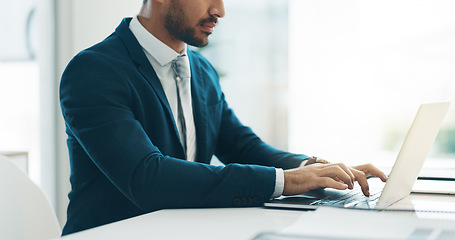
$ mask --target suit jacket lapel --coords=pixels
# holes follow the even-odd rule
[[[165,110],[167,117],[169,121],[174,123],[174,129],[178,140],[178,132],[168,100],[162,87],[161,83],[154,70],[144,53],[142,48],[133,34],[129,28],[129,24],[132,18],[125,18],[120,25],[116,28],[116,33],[123,42],[128,50],[132,60],[137,64],[138,70],[146,80],[147,80],[154,90],[160,101],[162,105]]]

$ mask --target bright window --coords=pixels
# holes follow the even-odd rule
[[[310,0],[306,1],[292,0],[290,6],[290,89],[291,97],[289,143],[292,151],[317,155],[334,161],[353,162],[372,162],[378,165],[390,165],[395,159],[420,103],[439,101],[452,101],[452,106],[430,155],[431,162],[443,159],[453,159],[455,151],[455,56],[455,1],[408,0],[364,1]]]

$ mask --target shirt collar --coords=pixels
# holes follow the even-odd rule
[[[152,34],[146,30],[138,20],[137,16],[135,16],[130,23],[130,29],[133,33],[141,46],[147,52],[162,66],[169,64],[172,60],[176,58],[178,55],[183,54],[187,55],[187,49],[186,44],[184,50],[180,54],[176,52],[171,48],[167,45],[158,39]]]

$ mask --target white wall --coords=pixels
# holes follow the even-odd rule
[[[55,1],[56,7],[56,69],[55,86],[50,88],[57,89],[61,74],[71,58],[80,51],[96,43],[101,41],[111,33],[112,33],[124,17],[130,17],[137,14],[142,4],[142,0],[118,0],[114,1],[104,0],[89,1],[91,0],[67,0],[63,1]],[[62,119],[58,102],[58,94],[54,90],[55,108],[55,114],[57,129],[56,137],[57,173],[57,214],[62,227],[66,220],[66,210],[68,202],[67,194],[70,190],[69,177],[69,163],[66,142],[66,137],[63,119]]]

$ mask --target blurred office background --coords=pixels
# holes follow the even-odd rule
[[[215,30],[209,46],[198,50],[209,59],[221,75],[221,82],[228,101],[243,123],[252,127],[263,140],[278,148],[350,163],[369,162],[388,167],[392,164],[420,103],[438,101],[455,101],[455,2],[438,0],[339,1],[335,0],[225,0],[226,16]],[[142,1],[72,0],[63,1],[49,0],[32,0],[14,1],[0,0],[0,151],[28,152],[28,175],[43,188],[56,209],[61,225],[65,222],[69,188],[69,168],[65,133],[58,102],[58,87],[60,75],[68,62],[77,52],[102,40],[111,33],[125,16],[132,16],[137,13]],[[427,162],[427,167],[439,164],[452,167],[455,162],[455,110],[452,106]]]

